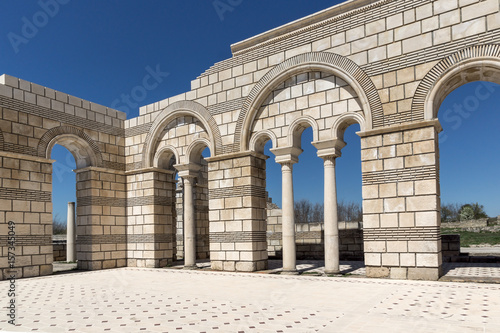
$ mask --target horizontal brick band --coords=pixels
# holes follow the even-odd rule
[[[439,240],[441,235],[439,227],[409,227],[405,228],[399,227],[392,228],[363,229],[364,241],[378,241],[382,240],[391,241],[435,241]]]
[[[266,191],[265,187],[258,186],[254,185],[245,185],[243,186],[236,186],[228,188],[224,188],[210,189],[209,194],[210,199],[216,199],[236,197],[245,196],[255,196],[261,198],[266,198]]]
[[[213,115],[227,112],[241,109],[245,99],[243,96],[243,98],[239,98],[237,99],[231,100],[213,105],[207,107],[209,113]]]
[[[435,166],[424,166],[422,167],[417,167],[384,171],[364,172],[362,176],[362,181],[363,185],[371,185],[382,184],[405,181],[425,180],[434,179],[438,178],[437,172]]]
[[[321,239],[324,235],[324,231],[299,231],[295,233],[297,239]],[[363,230],[359,229],[351,229],[347,230],[339,230],[339,238],[361,238],[362,240],[363,234]],[[272,232],[267,232],[267,240],[282,240],[282,232],[274,232],[270,231]]]
[[[125,169],[126,171],[130,171],[140,169],[142,168],[142,162],[134,162],[132,163],[128,163],[125,165]]]
[[[150,205],[169,205],[173,204],[174,198],[163,197],[159,196],[149,196],[129,198],[118,198],[95,196],[84,197],[78,198],[78,206],[82,207],[85,206],[101,206],[124,207],[128,207]]]
[[[48,246],[52,245],[52,235],[21,235],[15,234],[15,246]],[[0,246],[7,246],[8,239],[8,235],[0,235]]]
[[[148,133],[153,123],[152,122],[144,124],[135,126],[125,129],[125,137],[130,137],[134,136]]]
[[[113,234],[111,235],[78,235],[76,241],[77,244],[81,245],[104,244],[125,244],[127,241],[127,234]]]
[[[51,192],[47,191],[40,191],[23,189],[5,188],[0,188],[0,198],[4,199],[13,200],[33,201],[42,202],[51,202],[52,198],[51,196]]]
[[[267,242],[266,235],[266,231],[238,231],[236,232],[210,232],[209,237],[210,243],[237,243],[258,242]]]
[[[109,197],[93,196],[89,196],[87,197],[81,197],[77,198],[77,206],[81,207],[88,206],[103,206],[122,207],[126,207],[127,205],[127,199],[125,198],[115,198]]]
[[[168,243],[172,242],[175,238],[176,237],[172,234],[131,234],[127,235],[127,242],[130,243]]]
[[[7,142],[4,142],[3,146],[3,150],[7,152],[17,153],[27,155],[34,156],[38,156],[38,150],[32,147],[24,146]]]
[[[73,125],[77,127],[97,131],[99,132],[122,137],[124,136],[124,129],[119,127],[108,125],[81,117],[44,107],[1,96],[0,97],[0,107],[4,107],[15,111],[22,112],[61,122],[68,125]]]

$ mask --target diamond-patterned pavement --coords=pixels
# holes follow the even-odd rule
[[[16,281],[17,326],[8,325],[4,304],[0,310],[5,312],[0,317],[0,332],[12,331],[33,332],[269,332],[466,332],[500,332],[500,288],[499,284],[405,281],[359,278],[300,276],[282,276],[274,274],[238,273],[163,269],[123,268],[92,272],[77,272],[38,278],[20,279]],[[8,281],[0,281],[1,302],[7,302]],[[321,263],[299,262],[306,269],[321,270]],[[363,267],[354,267],[342,262],[341,269],[353,272]],[[462,264],[455,267],[457,271],[466,269]]]

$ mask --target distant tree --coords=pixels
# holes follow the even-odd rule
[[[456,221],[460,220],[460,211],[463,204],[459,204],[456,203],[452,204],[442,204],[441,207],[441,221],[446,222]]]
[[[295,223],[301,223],[324,222],[324,204],[317,203],[313,205],[310,201],[306,199],[304,199],[294,202]],[[348,202],[340,201],[337,206],[338,214],[338,221],[362,221],[362,211],[360,203]]]
[[[460,209],[460,220],[470,220],[475,219],[486,218],[488,217],[484,210],[484,206],[476,202],[477,203],[467,204],[463,205]]]
[[[62,234],[66,234],[67,226],[67,225],[66,221],[62,221],[58,214],[56,214],[53,218],[53,234],[56,235]]]

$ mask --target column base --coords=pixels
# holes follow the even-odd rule
[[[198,269],[197,265],[190,265],[188,266],[184,266],[183,269],[186,270],[194,270]]]
[[[340,270],[325,270],[325,274],[330,275],[336,274],[340,274]]]
[[[299,275],[299,272],[296,270],[284,270],[279,274],[284,275]]]

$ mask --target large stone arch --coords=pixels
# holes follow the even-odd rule
[[[449,93],[460,86],[466,83],[481,80],[494,82],[500,84],[500,45],[496,44],[488,44],[469,47],[459,51],[443,59],[431,69],[420,83],[416,90],[412,104],[412,112],[414,120],[429,120],[437,118],[437,112],[442,102]]]
[[[151,167],[155,152],[155,144],[158,139],[158,137],[166,125],[178,117],[185,116],[190,116],[199,120],[204,126],[210,138],[210,150],[214,157],[222,151],[222,142],[220,132],[215,121],[208,111],[201,104],[191,101],[179,101],[170,105],[161,112],[156,118],[146,138],[143,149],[142,155],[143,167]]]
[[[97,144],[83,130],[70,126],[59,126],[48,131],[41,137],[37,148],[38,156],[41,157],[50,159],[51,150],[55,144],[60,144],[69,150],[75,158],[76,165],[78,169],[90,166],[101,167],[103,166],[103,161],[101,152]]]
[[[378,127],[383,125],[383,111],[381,101],[376,88],[371,80],[365,72],[353,61],[337,54],[325,52],[312,52],[298,55],[287,60],[278,65],[268,72],[254,87],[245,101],[238,119],[235,132],[235,143],[243,151],[248,150],[251,128],[255,116],[262,102],[271,91],[275,85],[292,75],[317,70],[333,74],[340,77],[350,85],[355,91],[361,101],[366,121],[367,130],[373,127]]]

